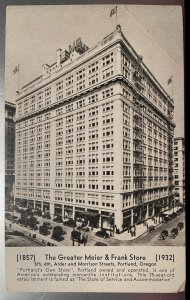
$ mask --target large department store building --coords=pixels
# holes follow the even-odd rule
[[[42,65],[42,75],[22,88],[16,100],[16,175],[15,202],[23,205],[50,212],[52,216],[60,214],[65,218],[85,217],[92,223],[105,228],[113,227],[121,231],[126,229],[129,225],[159,214],[170,205],[174,198],[173,189],[173,138],[174,126],[173,117],[174,103],[144,63],[142,57],[138,55],[123,35],[119,24],[115,31],[110,34],[90,49],[79,39],[67,50],[57,49],[57,61],[52,65]]]

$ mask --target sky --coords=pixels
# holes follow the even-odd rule
[[[114,14],[110,19],[110,12],[114,5],[70,5],[54,6],[46,5],[41,6],[29,5],[27,6],[11,6],[7,8],[6,35],[5,68],[5,93],[7,101],[14,102],[18,85],[17,74],[13,75],[14,68],[19,64],[20,66],[20,85],[23,86],[42,74],[42,66],[44,63],[51,64],[56,61],[56,52],[57,48],[68,49],[69,44],[80,37],[87,46],[91,47],[99,42],[107,35],[115,30],[116,22],[116,17]],[[172,95],[172,84],[167,85],[168,80],[173,74],[173,96],[175,107],[174,116],[174,120],[176,124],[175,132],[175,136],[184,136],[184,89],[183,66],[183,39],[182,12],[180,6],[153,6],[117,5],[117,23],[121,25],[122,32],[138,54],[143,56],[144,62],[170,96]]]

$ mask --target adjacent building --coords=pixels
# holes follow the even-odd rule
[[[15,104],[5,101],[5,196],[6,204],[8,204],[12,199],[13,201],[13,194],[15,175],[15,116],[16,108]]]
[[[51,65],[46,64],[42,66],[42,74],[37,78],[23,87],[16,100],[17,113],[16,120],[16,171],[15,202],[24,205],[50,212],[51,215],[61,214],[64,218],[73,217],[84,217],[95,226],[116,229],[120,231],[125,230],[128,226],[158,214],[171,204],[174,198],[173,187],[173,135],[175,126],[173,120],[174,103],[144,63],[143,58],[139,56],[124,36],[119,25],[114,31],[90,49],[79,39],[67,50],[57,49],[57,61]]]
[[[175,199],[181,203],[184,203],[185,199],[185,151],[184,138],[182,137],[177,137],[175,138],[174,139],[174,174],[175,194]]]

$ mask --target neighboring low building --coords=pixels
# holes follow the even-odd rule
[[[185,200],[185,151],[184,138],[182,137],[176,137],[178,138],[174,138],[174,174],[175,194],[175,199],[180,201],[180,203],[183,203]]]
[[[16,108],[15,104],[5,101],[5,196],[6,204],[8,204],[12,199],[13,201],[13,193],[15,177],[15,116]]]

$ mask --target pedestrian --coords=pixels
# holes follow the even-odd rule
[[[149,227],[148,222],[146,222],[146,226],[148,230]]]
[[[133,238],[134,234],[134,224],[131,228],[131,235]]]
[[[87,234],[83,234],[82,238],[84,246],[87,244],[88,239],[88,235]]]

